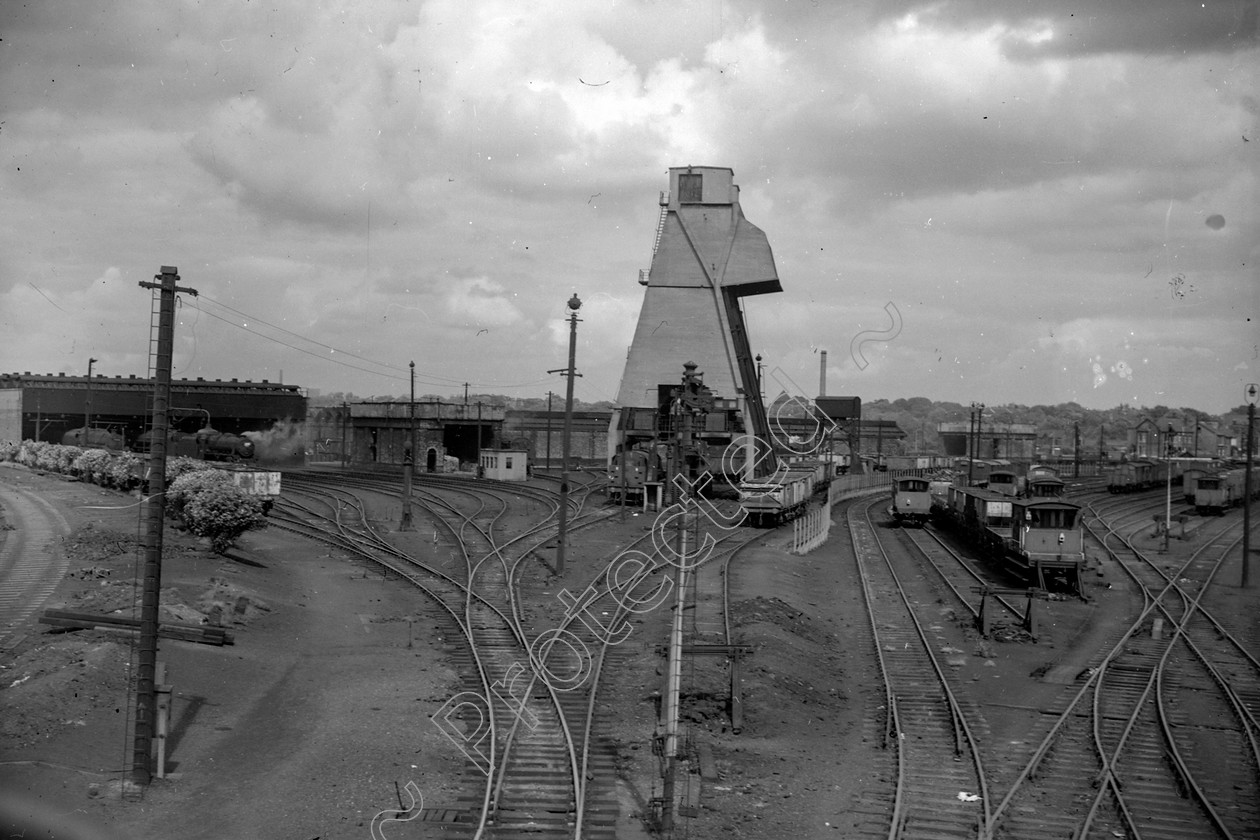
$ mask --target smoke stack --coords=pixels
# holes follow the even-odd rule
[[[819,396],[823,397],[827,395],[826,388],[827,358],[827,350],[821,350],[820,355],[820,368],[819,391]]]

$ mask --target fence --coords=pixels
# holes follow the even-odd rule
[[[824,544],[829,536],[832,506],[839,501],[876,493],[890,485],[893,476],[886,473],[865,475],[842,476],[832,481],[829,487],[826,501],[821,507],[812,510],[793,521],[793,542],[792,553],[802,555]]]

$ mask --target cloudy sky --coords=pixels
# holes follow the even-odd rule
[[[181,377],[264,379],[362,395],[405,394],[414,359],[418,393],[486,392],[528,397],[562,390],[567,341],[565,301],[576,291],[582,299],[576,394],[586,400],[614,399],[642,298],[637,270],[648,267],[667,167],[691,164],[732,167],[747,218],[768,233],[785,292],[746,300],[753,349],[811,396],[817,388],[819,350],[828,350],[828,393],[988,402],[1190,406],[1217,413],[1243,402],[1244,383],[1260,381],[1257,186],[1257,17],[1255,0],[941,0],[541,0],[86,2],[0,3],[0,371],[86,373],[145,374],[150,295],[137,285],[170,264],[200,297],[181,296],[174,372]]]

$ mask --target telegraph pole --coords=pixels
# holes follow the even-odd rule
[[[92,384],[93,366],[98,360],[90,357],[88,367],[85,409],[84,433],[80,443],[85,448],[90,448],[91,444],[90,435],[91,419]]]
[[[980,437],[978,421],[984,409],[984,404],[973,402],[971,405],[971,422],[969,438],[970,450],[967,485],[971,487],[974,473],[974,462],[976,458]]]
[[[562,456],[559,517],[558,522],[558,543],[556,557],[556,575],[563,575],[564,571],[567,531],[568,475],[574,389],[574,378],[579,375],[575,369],[576,326],[578,320],[577,313],[582,303],[575,292],[568,302],[570,330],[567,368],[548,371],[550,373],[563,372],[567,379],[565,413],[562,436]]]
[[[1253,464],[1255,409],[1260,395],[1260,387],[1253,383],[1248,385],[1246,391],[1246,400],[1248,404],[1248,427],[1246,441],[1246,451],[1243,504],[1243,514],[1242,571],[1241,584],[1242,588],[1249,588],[1250,584],[1249,564],[1250,560],[1250,513],[1253,484],[1252,470]]]
[[[1166,554],[1169,549],[1169,545],[1171,526],[1171,490],[1173,443],[1175,433],[1173,426],[1169,423],[1167,432],[1168,438],[1165,445],[1166,491],[1166,516],[1163,549]]]
[[[155,290],[159,299],[156,347],[151,346],[150,352],[154,354],[152,438],[148,466],[148,496],[146,500],[146,531],[141,600],[140,635],[138,652],[132,770],[132,782],[145,786],[152,780],[153,744],[156,733],[156,667],[161,566],[165,501],[165,478],[172,363],[175,301],[177,291],[197,296],[196,289],[179,287],[178,268],[163,265],[155,283],[140,281],[141,287]]]
[[[482,469],[480,463],[482,447],[482,409],[483,403],[479,400],[476,405],[478,414],[476,438],[476,446],[477,468],[474,474],[478,477],[482,477]]]
[[[546,468],[549,472],[551,465],[551,456],[552,404],[553,393],[549,389],[548,394],[547,410],[546,433],[546,453],[545,457],[546,463]]]
[[[343,469],[346,467],[348,458],[347,428],[349,420],[349,409],[347,401],[343,401],[342,406],[343,407],[341,437],[341,465]]]
[[[1079,422],[1074,423],[1074,465],[1073,478],[1079,477],[1080,471],[1080,431]]]
[[[404,482],[402,500],[402,509],[399,527],[400,532],[413,530],[411,502],[414,465],[415,431],[415,378],[414,374],[415,366],[414,360],[409,363],[410,371],[410,388],[408,437],[404,450],[403,464],[404,472]]]

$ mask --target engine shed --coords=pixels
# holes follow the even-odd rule
[[[0,439],[59,442],[71,429],[105,429],[121,434],[127,445],[133,445],[151,423],[153,381],[143,376],[77,376],[25,373],[0,373]],[[210,424],[218,431],[236,434],[267,431],[282,421],[302,422],[306,416],[307,398],[297,386],[264,381],[214,380],[198,378],[171,381],[170,415],[172,428],[192,432]]]
[[[351,403],[348,407],[348,452],[350,462],[358,464],[403,464],[408,443],[414,430],[416,469],[430,472],[443,472],[447,456],[457,458],[461,464],[478,464],[482,450],[499,448],[505,415],[504,406],[481,403],[468,404],[427,401],[393,401]]]

